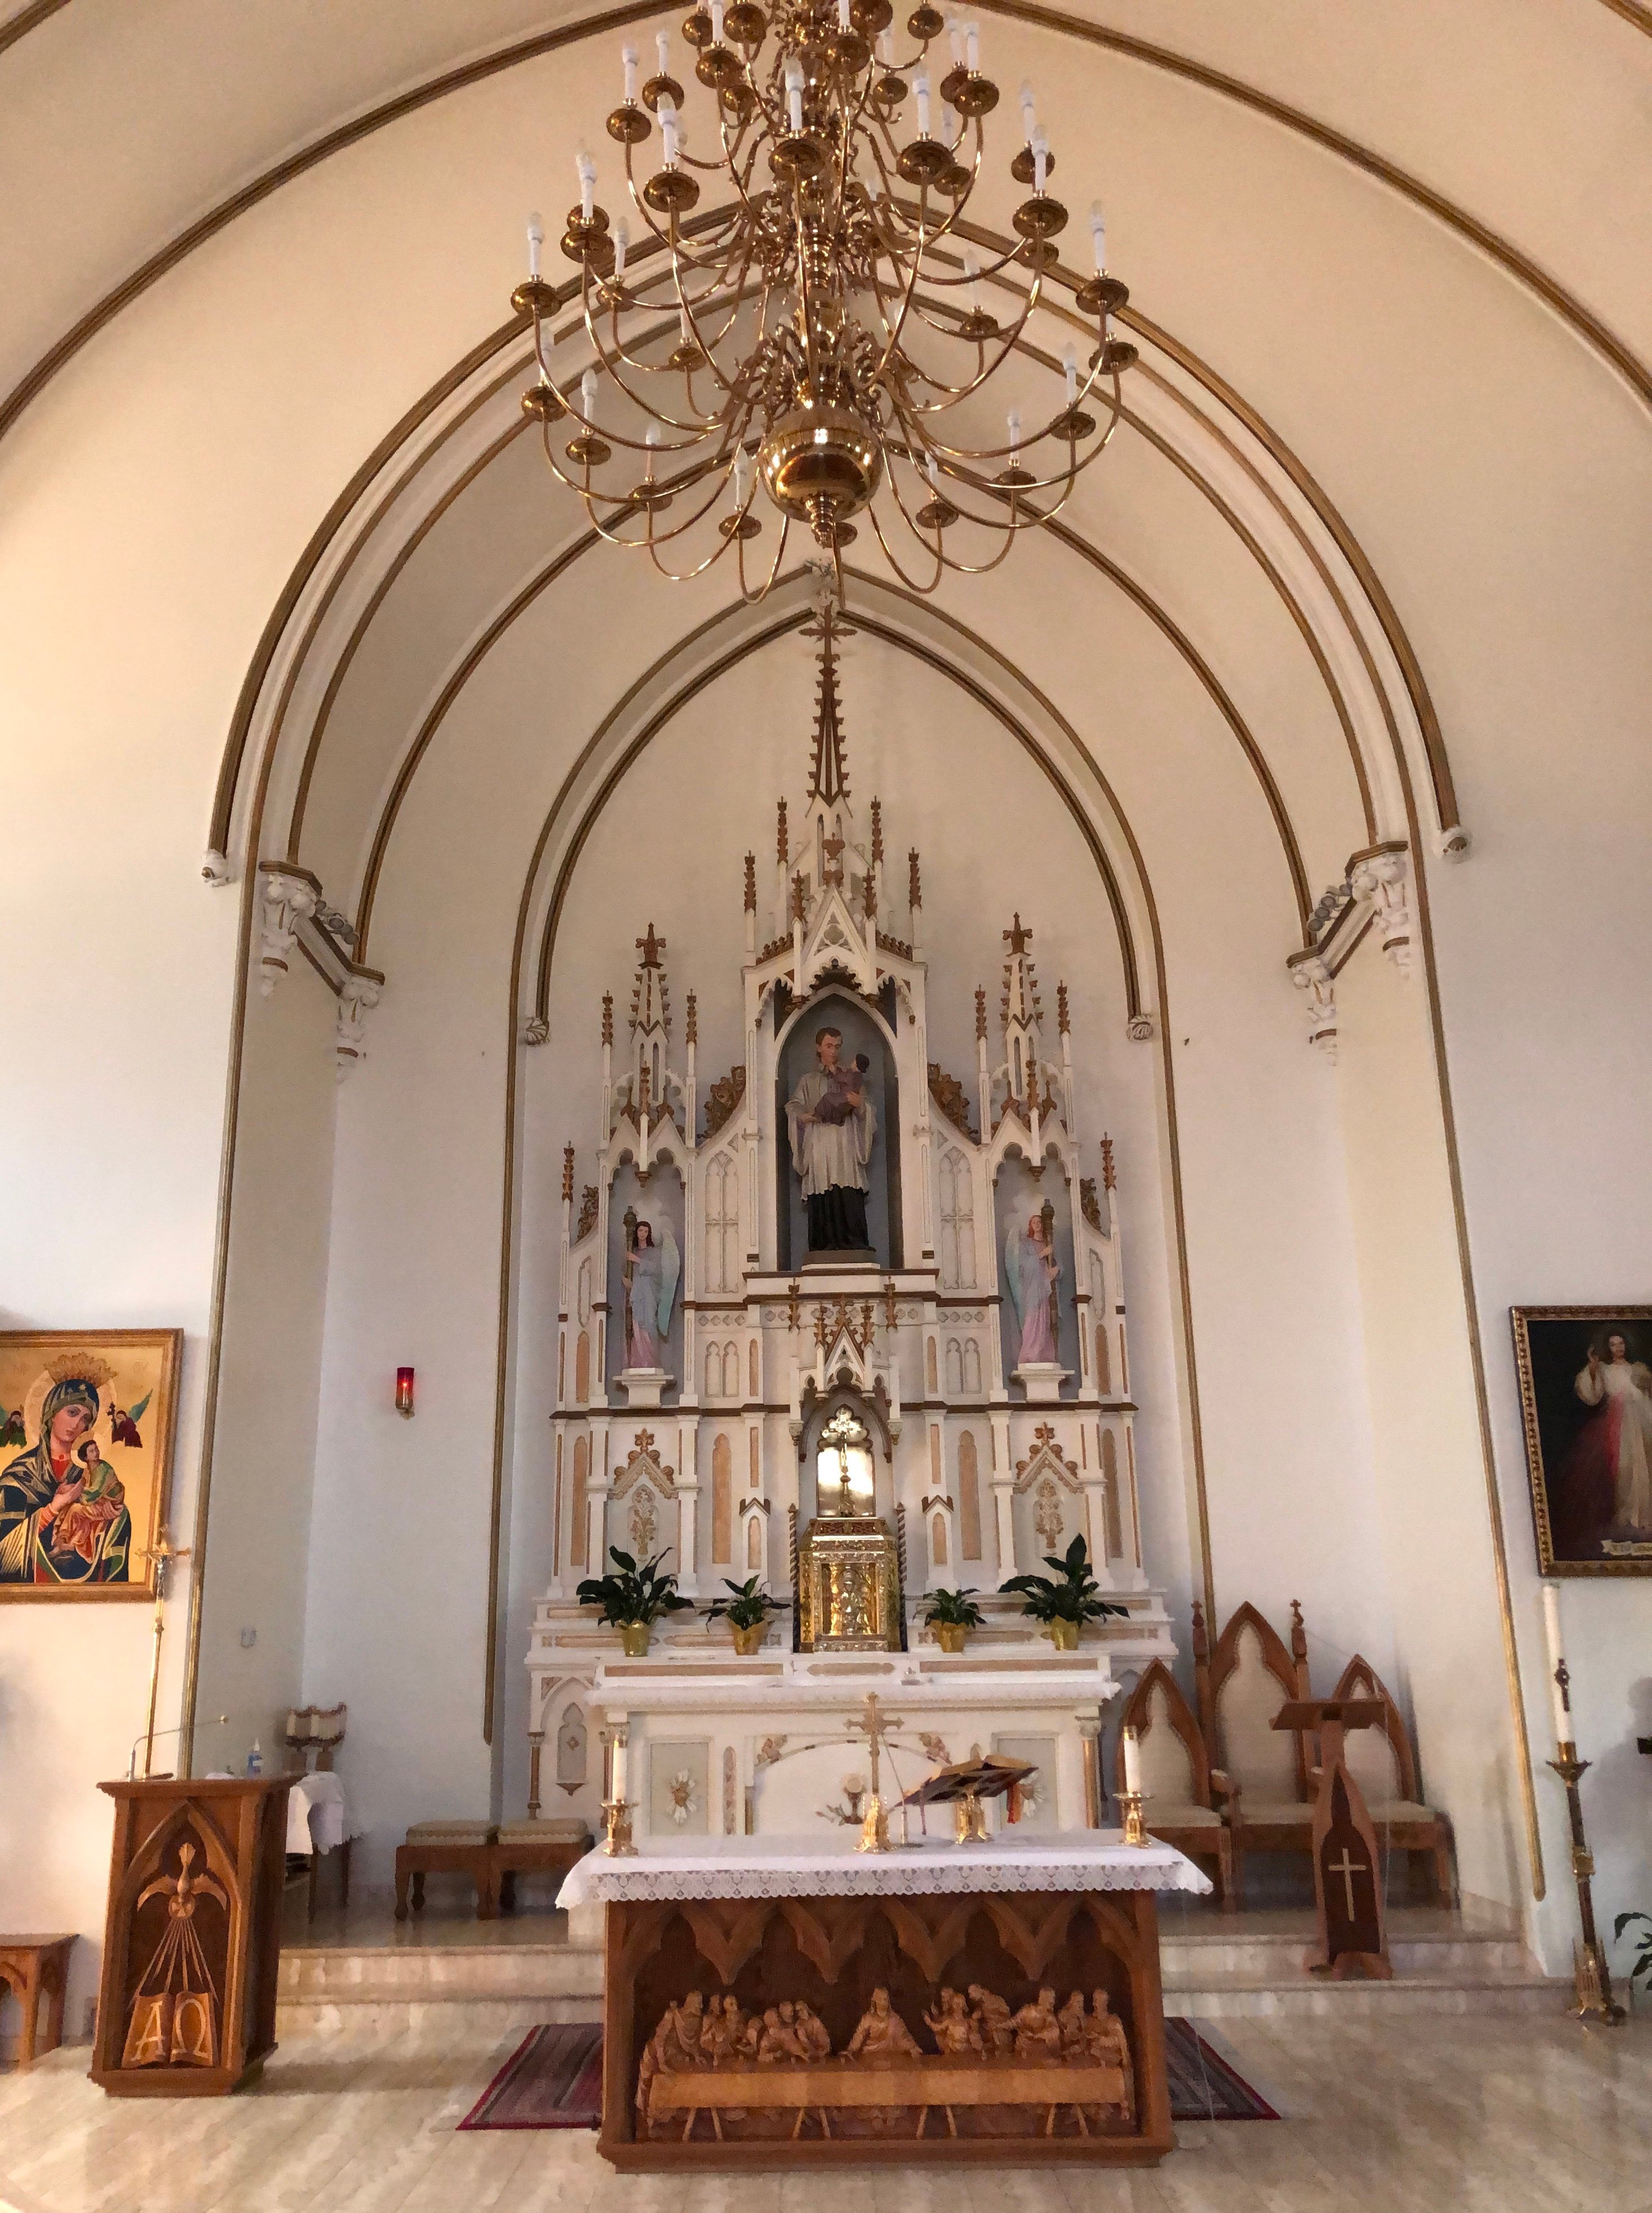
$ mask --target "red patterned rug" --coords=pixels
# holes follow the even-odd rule
[[[603,2031],[599,2023],[534,2026],[495,2076],[477,2104],[458,2125],[462,2130],[533,2130],[596,2127],[600,2119]]]
[[[602,2084],[602,2031],[599,2024],[541,2025],[532,2028],[458,2127],[463,2130],[534,2130],[599,2126]],[[1278,2119],[1277,2112],[1188,2020],[1173,2017],[1166,2021],[1166,2045],[1173,2119],[1179,2120]]]

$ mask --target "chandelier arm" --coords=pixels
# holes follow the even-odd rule
[[[892,326],[885,318],[887,340],[875,374],[881,382],[886,375],[890,360],[898,347],[905,322],[907,311],[918,279],[922,257],[921,250],[915,256],[902,295],[899,314]],[[927,203],[928,191],[926,184],[920,187],[920,223],[924,204]]]
[[[743,600],[749,605],[760,604],[769,594],[776,581],[784,553],[791,525],[791,516],[783,514],[779,539],[768,575],[757,592],[753,594],[747,585],[744,554],[744,540],[734,535],[738,549],[738,564]]]
[[[910,590],[920,596],[931,596],[942,582],[947,564],[938,545],[932,548],[901,506],[900,512],[921,545],[934,556],[936,572],[927,585],[909,575],[886,536],[875,506],[871,506],[866,511],[883,553],[899,581]]]

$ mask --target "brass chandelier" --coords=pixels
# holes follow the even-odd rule
[[[980,70],[978,30],[920,3],[905,25],[913,52],[896,57],[889,0],[710,0],[681,26],[715,107],[719,147],[711,159],[690,155],[668,32],[657,34],[657,69],[638,88],[636,49],[624,49],[624,97],[606,125],[622,149],[637,235],[595,203],[595,162],[580,150],[581,203],[570,211],[561,251],[579,267],[582,327],[594,358],[576,383],[554,371],[549,322],[564,299],[539,273],[539,218],[529,218],[530,276],[511,299],[533,322],[538,379],[522,395],[554,474],[579,494],[594,527],[612,542],[643,547],[662,574],[682,582],[734,551],[744,598],[761,599],[777,576],[792,523],[806,527],[842,582],[842,555],[863,514],[901,582],[930,593],[948,569],[979,574],[999,564],[1019,532],[1049,521],[1119,425],[1121,375],[1138,356],[1109,326],[1129,294],[1106,271],[1100,207],[1090,210],[1095,269],[1074,297],[1098,335],[1084,369],[1067,346],[1064,405],[1040,429],[1007,409],[1003,442],[980,442],[984,405],[970,407],[1021,342],[1070,216],[1046,189],[1054,162],[1027,86],[1020,92],[1024,140],[1009,169],[1031,192],[1014,212],[1015,247],[983,262],[962,241],[962,221],[982,168],[984,119],[1001,95]],[[1016,267],[1031,273],[1007,320],[982,306],[981,283]],[[747,548],[764,527],[754,508],[759,485],[781,519],[773,555],[748,576]],[[700,216],[698,173],[713,174],[728,196]],[[952,66],[933,82],[930,48],[949,30]],[[637,164],[658,124],[661,162],[639,178]]]

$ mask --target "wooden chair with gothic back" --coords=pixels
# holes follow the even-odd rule
[[[1211,1650],[1201,1606],[1194,1603],[1192,1640],[1198,1713],[1210,1756],[1231,1781],[1227,1817],[1238,1866],[1252,1850],[1312,1854],[1314,1808],[1309,1749],[1301,1734],[1277,1733],[1271,1724],[1283,1704],[1310,1696],[1306,1637],[1300,1604],[1293,1600],[1290,1648],[1254,1606],[1247,1601],[1234,1612]]]
[[[1165,1662],[1155,1660],[1138,1679],[1121,1714],[1114,1752],[1115,1790],[1125,1788],[1123,1728],[1133,1726],[1137,1734],[1144,1821],[1150,1835],[1196,1859],[1214,1860],[1220,1907],[1232,1912],[1237,1905],[1236,1851],[1234,1835],[1215,1801],[1233,1795],[1228,1776],[1212,1769],[1198,1721]]]
[[[1332,1695],[1338,1700],[1372,1699],[1386,1709],[1383,1725],[1351,1733],[1344,1745],[1344,1760],[1358,1787],[1383,1850],[1429,1855],[1436,1902],[1444,1907],[1454,1903],[1455,1890],[1452,1838],[1448,1819],[1420,1801],[1415,1756],[1405,1721],[1387,1689],[1369,1663],[1356,1654],[1344,1668]]]

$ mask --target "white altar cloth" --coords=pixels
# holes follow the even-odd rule
[[[563,1879],[558,1905],[704,1899],[899,1895],[1093,1890],[1142,1890],[1207,1893],[1211,1881],[1180,1850],[1155,1840],[1142,1847],[1126,1846],[1119,1831],[1088,1831],[1039,1840],[1003,1839],[963,1846],[935,1837],[881,1854],[859,1854],[850,1835],[830,1840],[783,1835],[725,1838],[716,1842],[655,1840],[632,1856],[608,1857],[599,1849],[584,1856]]]
[[[315,1852],[325,1853],[367,1832],[360,1823],[352,1821],[340,1777],[332,1771],[320,1771],[294,1779],[288,1800],[286,1851],[307,1856]]]

